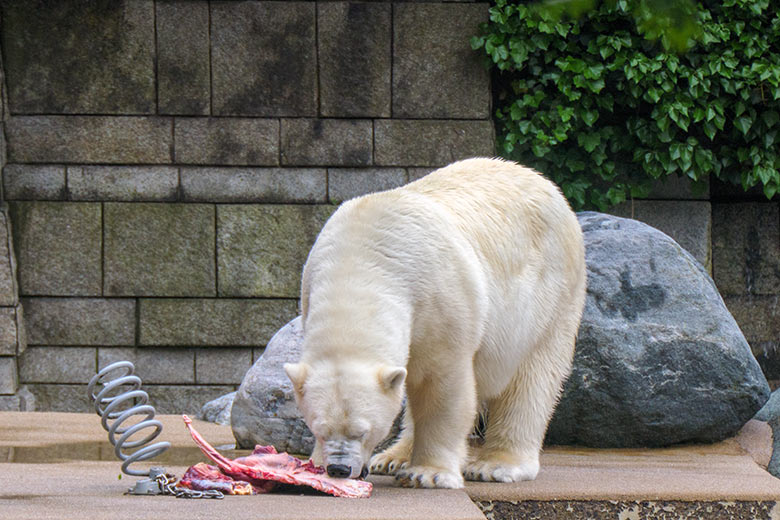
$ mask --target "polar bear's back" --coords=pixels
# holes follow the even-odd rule
[[[401,189],[418,192],[446,207],[462,232],[474,241],[474,245],[483,259],[508,275],[524,268],[534,255],[541,255],[540,262],[552,254],[559,258],[561,254],[568,258],[581,256],[582,244],[579,225],[567,202],[556,186],[537,172],[512,162],[496,159],[476,158],[457,162],[435,171]],[[554,243],[544,243],[546,239]]]

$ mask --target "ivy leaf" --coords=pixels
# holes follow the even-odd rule
[[[558,105],[557,110],[562,122],[566,123],[573,117],[574,113],[574,107],[566,107],[562,105]]]
[[[596,132],[583,132],[578,135],[577,140],[578,144],[584,148],[588,153],[593,152],[596,147],[600,144],[601,140],[600,135]]]
[[[703,130],[705,134],[711,140],[713,140],[717,130],[714,124],[713,123],[708,121],[703,126]]]
[[[767,127],[771,128],[780,121],[780,116],[777,111],[773,110],[767,110],[762,113],[762,118]]]
[[[734,122],[734,126],[744,134],[742,135],[746,135],[750,129],[752,125],[752,120],[748,117],[743,116],[738,118]]]
[[[597,111],[593,110],[580,110],[580,116],[587,126],[591,127],[597,120],[599,115]]]

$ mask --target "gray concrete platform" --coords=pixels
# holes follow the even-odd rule
[[[228,497],[223,500],[186,500],[169,497],[142,497],[122,495],[136,478],[120,476],[120,466],[96,415],[58,413],[0,412],[0,519],[134,518],[319,519],[428,519],[581,518],[755,518],[780,519],[780,481],[765,471],[772,432],[766,424],[751,420],[738,437],[713,445],[700,445],[650,450],[601,450],[566,447],[548,447],[542,457],[542,469],[536,481],[513,484],[468,483],[465,490],[412,490],[393,487],[390,477],[369,477],[376,487],[370,499],[341,499],[325,496],[286,494]],[[165,426],[161,439],[171,442],[174,447],[156,461],[180,476],[188,465],[205,460],[190,439],[179,416],[158,416]],[[216,447],[233,444],[230,428],[197,421],[195,427]],[[226,451],[231,458],[240,452]]]

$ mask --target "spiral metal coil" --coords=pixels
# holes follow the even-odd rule
[[[135,367],[130,361],[121,361],[109,365],[102,369],[90,380],[87,391],[90,398],[94,401],[96,413],[101,416],[102,427],[108,432],[108,440],[114,447],[116,456],[123,461],[121,468],[124,474],[135,476],[149,476],[151,472],[128,468],[131,464],[153,458],[163,453],[171,446],[169,442],[162,442],[146,445],[157,437],[162,431],[162,423],[154,418],[156,412],[152,406],[147,404],[149,397],[147,393],[141,389],[142,380],[134,373]],[[131,426],[121,427],[122,423],[134,416],[146,414],[145,419]],[[155,429],[140,440],[128,440],[135,434],[150,427]],[[120,371],[124,371],[112,379],[107,376]],[[130,454],[122,450],[140,448]],[[102,385],[102,389],[95,393],[97,385]]]

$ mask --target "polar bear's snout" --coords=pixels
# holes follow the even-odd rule
[[[325,467],[329,476],[336,478],[354,478],[363,477],[369,472],[365,463],[362,456],[363,447],[360,442],[356,441],[340,440],[330,440],[323,443],[322,452]]]

